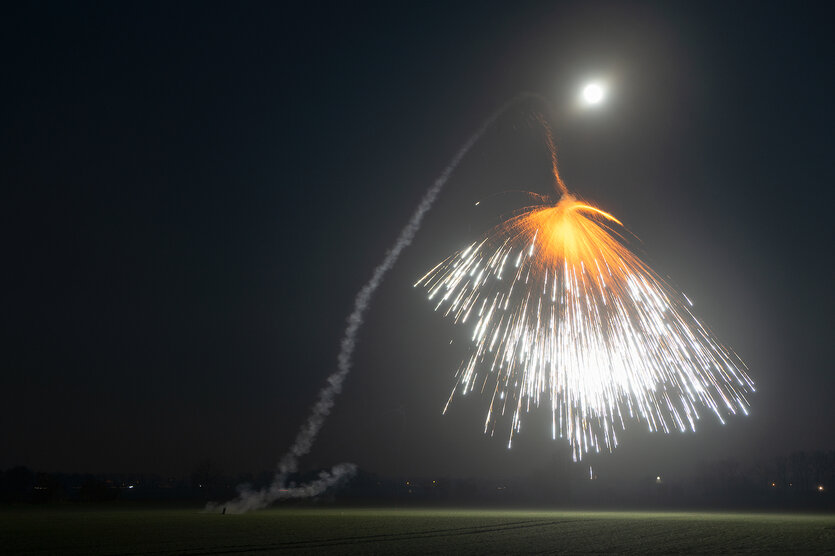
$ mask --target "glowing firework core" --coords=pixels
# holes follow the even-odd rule
[[[567,437],[577,460],[588,450],[613,449],[618,444],[617,433],[633,418],[645,423],[650,431],[694,430],[700,406],[710,409],[724,424],[723,415],[747,411],[746,393],[754,389],[741,361],[733,352],[719,343],[691,312],[687,300],[627,249],[615,226],[623,226],[613,215],[573,198],[558,175],[553,147],[554,177],[561,196],[556,205],[527,208],[481,239],[439,264],[416,283],[426,288],[437,310],[472,329],[473,354],[461,365],[446,411],[456,391],[464,395],[477,389],[491,398],[483,431],[493,434],[499,417],[511,417],[509,444],[520,429],[523,414],[543,404],[550,406],[553,436]]]

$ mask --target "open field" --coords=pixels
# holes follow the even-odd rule
[[[547,553],[741,553],[835,553],[835,515],[744,514],[740,513],[685,513],[417,509],[350,509],[282,508],[242,515],[205,514],[196,509],[153,509],[138,507],[78,507],[0,507],[0,552],[18,554],[229,554],[286,552],[296,554],[314,553],[413,554],[442,553],[467,554]]]

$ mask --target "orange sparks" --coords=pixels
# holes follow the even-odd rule
[[[610,214],[590,205],[579,202],[570,194],[564,194],[556,205],[534,207],[526,210],[505,222],[497,231],[497,235],[507,237],[512,244],[524,243],[534,246],[539,255],[532,260],[539,270],[567,265],[594,269],[608,264],[610,271],[637,269],[645,270],[645,266],[627,249],[623,246],[605,220],[622,225],[620,221]]]

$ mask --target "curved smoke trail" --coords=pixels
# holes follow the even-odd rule
[[[315,496],[331,486],[352,475],[356,470],[356,465],[349,463],[335,465],[330,472],[321,472],[318,480],[299,486],[293,484],[286,486],[286,476],[297,471],[299,458],[309,452],[340,392],[345,378],[351,370],[357,335],[363,323],[363,319],[372,297],[405,248],[410,244],[420,227],[422,221],[453,172],[468,152],[487,130],[509,107],[526,98],[542,99],[537,95],[523,93],[509,101],[493,113],[464,144],[433,184],[426,192],[410,219],[368,281],[356,295],[353,309],[347,319],[347,325],[340,346],[337,369],[326,380],[327,384],[320,392],[308,418],[302,426],[290,448],[281,459],[273,483],[268,487],[255,491],[246,486],[239,488],[239,497],[222,505],[211,503],[206,510],[218,510],[224,508],[231,513],[240,513],[264,508],[279,499]]]

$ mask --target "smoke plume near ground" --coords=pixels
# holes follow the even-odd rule
[[[348,317],[337,360],[337,370],[328,377],[307,419],[300,429],[292,445],[281,459],[271,486],[256,491],[246,486],[239,487],[239,497],[224,504],[210,503],[206,511],[220,511],[224,508],[231,513],[240,513],[264,508],[280,499],[316,496],[328,488],[353,475],[356,470],[355,465],[348,463],[337,464],[330,472],[322,472],[318,479],[303,485],[286,485],[287,475],[298,471],[298,460],[309,452],[342,389],[344,381],[351,369],[358,333],[363,323],[364,316],[374,294],[405,248],[411,243],[419,229],[423,219],[456,168],[472,147],[499,116],[513,104],[532,95],[524,94],[511,100],[491,115],[468,139],[422,198],[418,206],[390,249],[386,253],[382,261],[374,270],[371,277],[356,295],[353,309]]]

